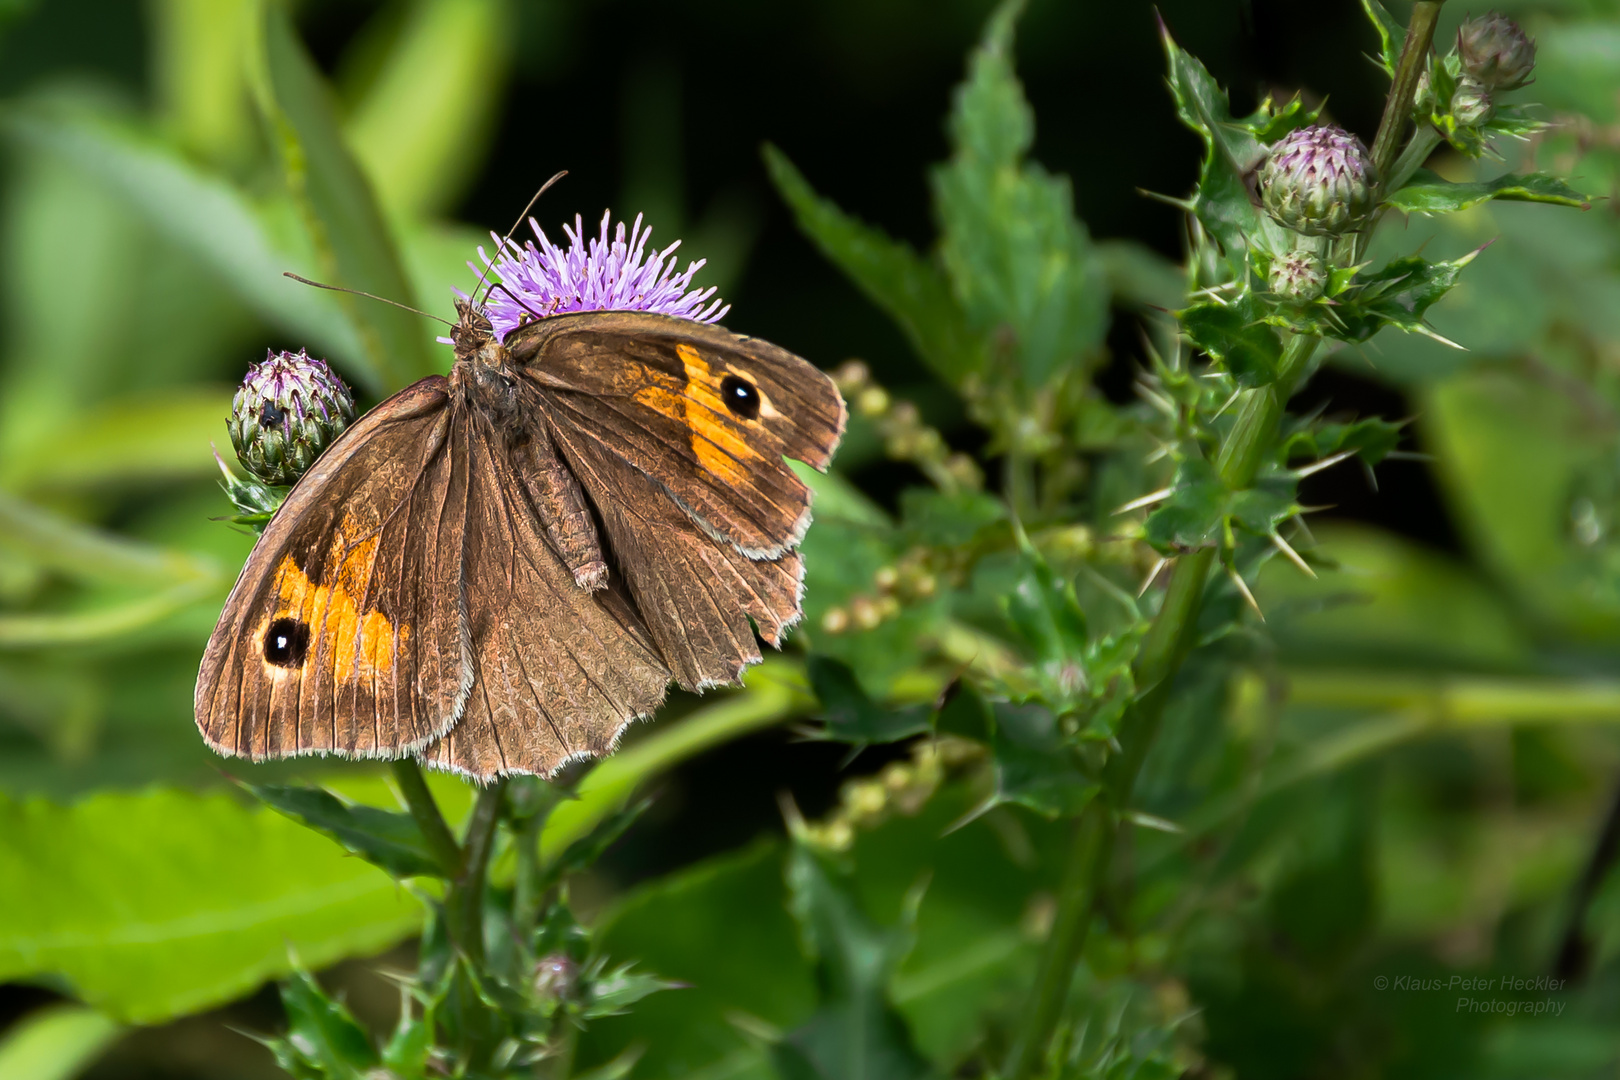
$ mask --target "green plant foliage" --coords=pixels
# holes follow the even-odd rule
[[[421,905],[383,872],[345,854],[336,844],[271,811],[251,809],[224,793],[207,795],[160,789],[139,795],[101,794],[67,807],[36,800],[0,804],[6,825],[0,832],[0,906],[8,913],[0,939],[0,978],[57,978],[88,1004],[124,1021],[151,1022],[224,1002],[290,970],[293,962],[321,966],[343,956],[376,952],[420,926]]]

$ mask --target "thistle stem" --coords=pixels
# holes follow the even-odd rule
[[[1119,733],[1120,749],[1103,772],[1105,797],[1092,800],[1077,820],[1066,857],[1057,912],[1038,967],[1036,983],[1023,1028],[1013,1048],[1006,1073],[1008,1080],[1027,1080],[1038,1072],[1061,1017],[1107,872],[1122,811],[1127,810],[1137,776],[1158,731],[1173,680],[1193,643],[1206,582],[1216,554],[1207,548],[1179,557],[1171,574],[1165,597],[1139,652],[1134,673],[1140,695],[1122,720]],[[1233,490],[1250,487],[1272,451],[1286,401],[1306,371],[1320,339],[1296,335],[1283,350],[1277,384],[1244,392],[1236,421],[1217,454],[1217,472]]]
[[[482,913],[487,871],[505,792],[505,781],[501,780],[480,791],[471,814],[463,847],[462,871],[452,880],[446,903],[447,917],[452,936],[462,951],[475,966],[482,964],[484,954]]]
[[[1395,161],[1399,141],[1409,119],[1417,85],[1426,64],[1443,0],[1417,0],[1413,8],[1404,43],[1371,153],[1374,167],[1380,180],[1388,176]]]
[[[440,865],[446,877],[455,877],[462,867],[462,852],[440,811],[416,760],[408,757],[391,762],[391,767],[396,783],[431,852]]]

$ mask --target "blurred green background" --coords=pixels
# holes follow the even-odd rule
[[[144,1022],[242,999],[228,1008],[121,1038],[91,1076],[272,1076],[267,1055],[228,1028],[273,1028],[279,1006],[257,984],[285,970],[231,963],[287,938],[315,965],[395,945],[416,923],[392,886],[230,797],[188,717],[198,655],[251,539],[228,527],[209,443],[223,443],[231,387],[265,349],[302,346],[331,357],[367,405],[405,377],[448,367],[449,354],[415,318],[363,310],[278,277],[320,268],[261,107],[268,75],[249,62],[257,5],[226,0],[10,0],[0,5],[0,834],[46,838],[61,860],[52,880],[4,879],[42,851],[0,853],[0,982],[0,1028],[90,984],[111,1001],[151,1000]],[[1312,478],[1313,527],[1343,570],[1313,585],[1272,566],[1260,584],[1273,635],[1240,678],[1220,683],[1196,705],[1241,735],[1264,728],[1313,749],[1303,772],[1332,778],[1262,799],[1218,856],[1254,872],[1199,881],[1161,902],[1231,914],[1191,924],[1189,958],[1158,987],[1201,1004],[1206,1069],[1241,1075],[1613,1075],[1620,1062],[1620,884],[1604,847],[1620,756],[1620,221],[1610,200],[1581,215],[1497,204],[1436,224],[1391,222],[1379,243],[1451,256],[1501,234],[1432,320],[1469,353],[1409,338],[1340,354],[1295,406],[1413,418],[1403,459],[1381,466],[1374,485],[1350,466]],[[925,168],[948,153],[941,118],[989,6],[982,0],[830,0],[798,5],[640,0],[330,0],[294,6],[295,33],[337,90],[336,120],[401,247],[396,294],[443,313],[480,236],[507,226],[545,176],[571,171],[536,210],[542,224],[645,212],[659,244],[678,238],[734,308],[726,323],[831,367],[855,355],[965,450],[983,442],[898,331],[802,238],[767,180],[758,149],[775,142],[840,206],[924,248],[932,236]],[[673,965],[726,939],[766,956],[793,948],[785,924],[760,922],[722,898],[762,895],[780,912],[780,881],[756,840],[781,834],[781,790],[813,818],[835,805],[845,779],[875,772],[905,750],[845,752],[775,729],[724,742],[660,777],[657,802],[577,889],[582,909],[615,912],[623,951]],[[1078,212],[1125,266],[1160,275],[1180,254],[1180,215],[1139,191],[1184,192],[1195,178],[1199,146],[1172,113],[1150,4],[1035,1],[1021,28],[1017,61],[1039,124],[1034,156],[1073,179]],[[1246,108],[1266,93],[1324,95],[1336,121],[1370,136],[1384,92],[1362,15],[1353,0],[1163,0],[1157,12]],[[1536,98],[1567,126],[1523,153],[1606,196],[1620,174],[1620,9],[1611,1],[1503,3],[1541,42]],[[140,935],[6,937],[11,905],[71,912],[99,887],[134,906],[174,906],[143,865],[191,865],[227,899],[262,887],[266,901],[169,958],[230,971],[208,989],[125,986]],[[1372,994],[1377,972],[1550,974],[1560,953],[1585,994],[1555,1025],[1456,1016],[1440,996]],[[889,510],[917,474],[853,438],[838,470]],[[1124,403],[1140,352],[1138,316],[1120,306],[1100,387]],[[874,834],[872,860],[925,845],[963,807],[943,805]],[[997,978],[947,987],[956,995],[1015,994],[1026,951],[1015,909]],[[361,964],[334,973],[361,1011],[386,1017],[394,992]],[[1044,862],[968,852],[957,871],[1003,859],[1010,896],[1041,883]],[[749,988],[768,1015],[804,1012],[808,983]],[[64,1040],[93,1048],[116,1035],[100,1016],[63,1012]],[[950,1058],[950,1009],[910,1014],[930,1052]],[[911,864],[897,854],[892,872],[867,883],[876,905],[897,909]],[[726,852],[727,860],[651,893],[634,887]],[[653,1057],[644,1075],[685,1075],[678,1056]],[[1043,852],[1040,821],[1004,843]],[[356,798],[382,789],[364,769],[347,772]],[[962,842],[995,848],[994,822]],[[216,825],[207,839],[186,834],[187,819]],[[1162,754],[1197,752],[1188,735]]]

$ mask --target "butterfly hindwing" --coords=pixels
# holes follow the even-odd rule
[[[268,527],[238,580],[203,657],[195,699],[196,721],[209,744],[223,753],[259,759],[311,753],[391,757],[424,746],[454,724],[469,682],[457,591],[465,524],[457,494],[467,487],[467,463],[451,455],[445,441],[451,413],[446,380],[436,377],[421,381],[378,406],[336,441],[301,480]]]
[[[423,754],[425,763],[482,778],[514,772],[548,775],[572,758],[609,753],[628,723],[653,711],[664,697],[670,674],[618,584],[594,591],[582,588],[544,533],[542,518],[513,462],[510,439],[473,410],[460,409],[452,436],[456,452],[472,461],[464,571],[474,680],[464,713],[455,728]]]

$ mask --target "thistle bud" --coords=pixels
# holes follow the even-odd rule
[[[533,973],[533,987],[536,997],[548,1001],[563,1001],[572,997],[578,977],[578,966],[567,954],[553,953],[540,958],[535,965]]]
[[[271,485],[292,485],[325,449],[354,419],[354,402],[349,390],[324,361],[310,357],[304,350],[269,354],[264,362],[252,366],[235,396],[228,428],[238,458],[255,477]]]
[[[1376,179],[1370,157],[1360,139],[1330,124],[1296,129],[1273,146],[1259,177],[1259,188],[1265,208],[1283,226],[1309,236],[1335,236],[1360,227],[1375,206]]]
[[[1465,72],[1483,84],[1487,90],[1512,90],[1528,84],[1535,62],[1535,44],[1514,21],[1499,13],[1493,12],[1466,20],[1458,30],[1457,50]]]
[[[1463,75],[1459,79],[1450,104],[1450,112],[1458,125],[1468,127],[1478,125],[1489,117],[1493,108],[1490,90],[1483,82],[1471,76]]]
[[[1272,264],[1269,277],[1269,284],[1272,292],[1288,300],[1302,303],[1314,300],[1321,296],[1327,284],[1328,273],[1321,259],[1312,253],[1301,251],[1293,251],[1277,258]]]

